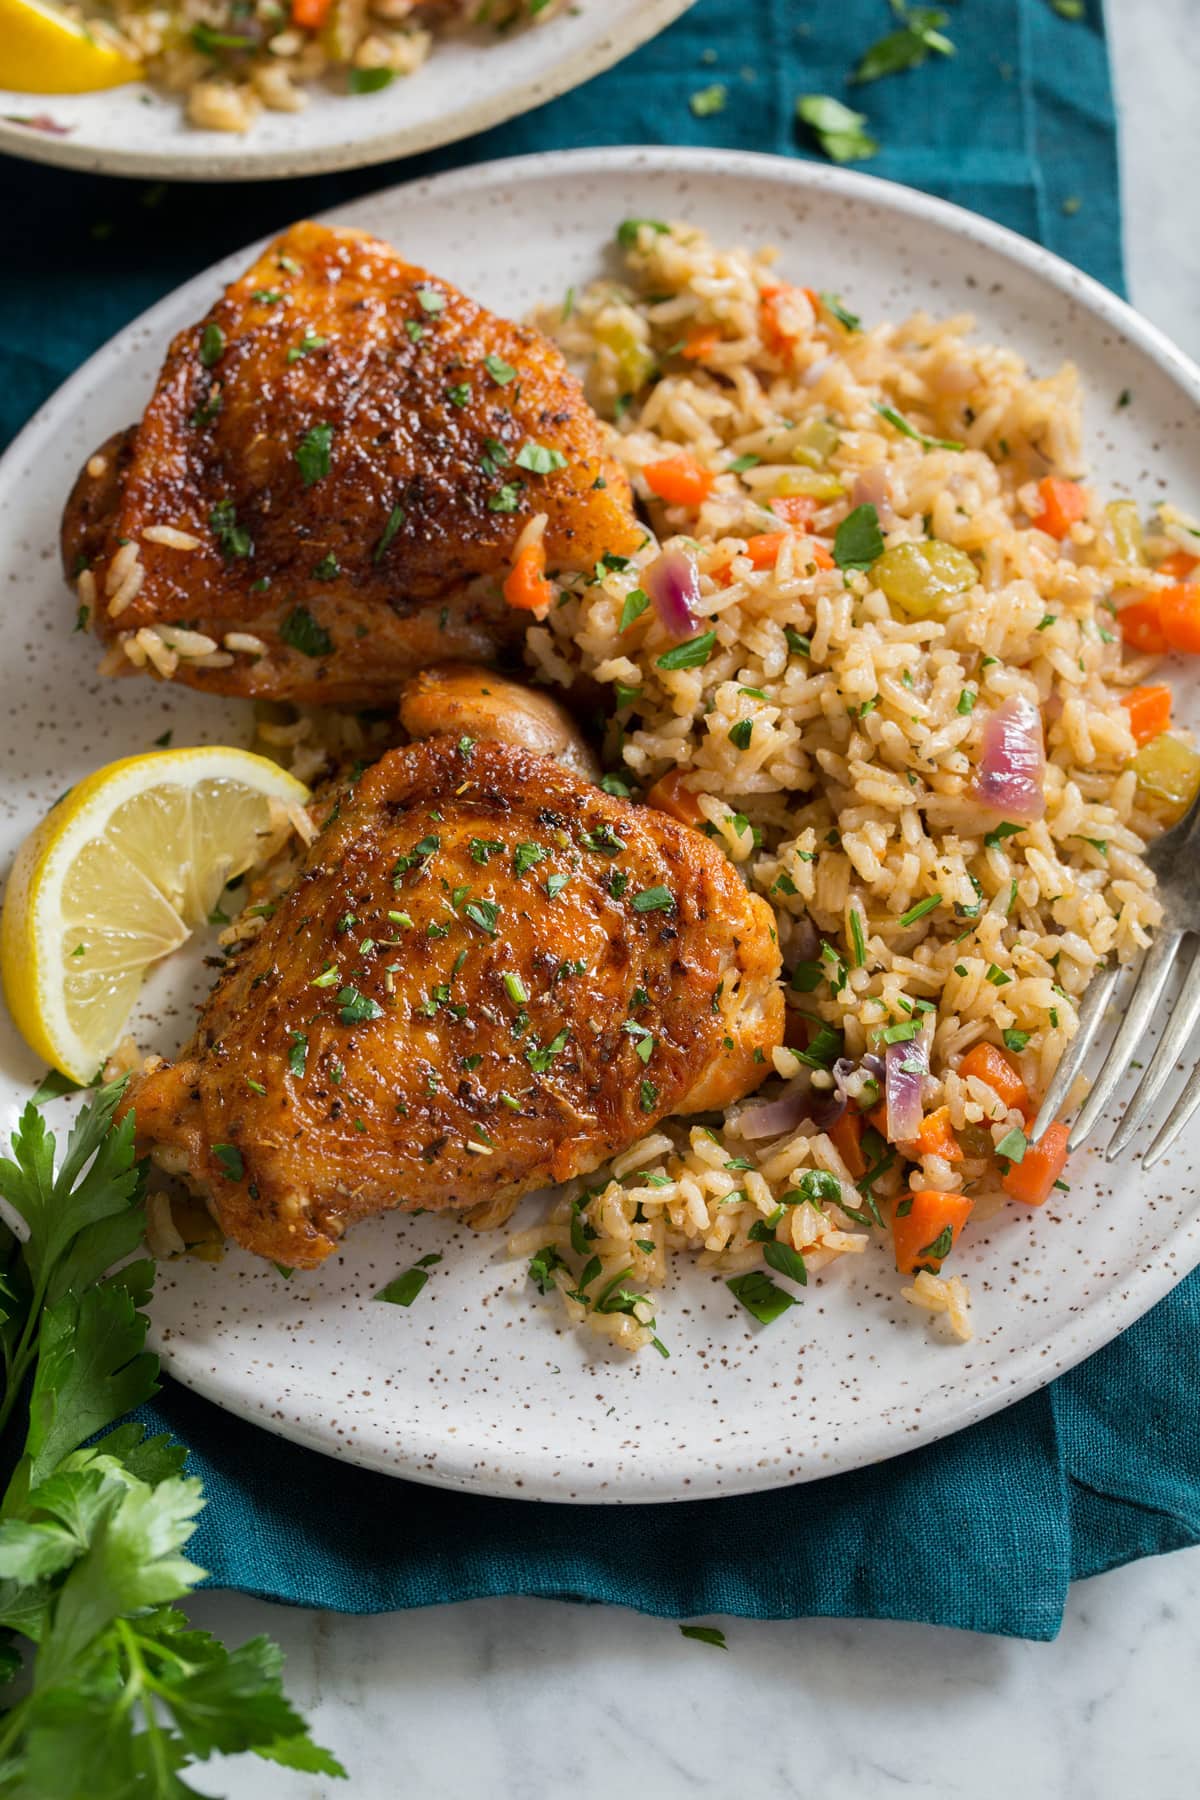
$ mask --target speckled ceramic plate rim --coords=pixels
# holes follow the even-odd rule
[[[951,1362],[942,1385],[926,1394],[920,1420],[901,1402],[854,1426],[850,1440],[795,1467],[782,1466],[776,1445],[760,1443],[762,1465],[730,1474],[701,1460],[638,1473],[623,1493],[611,1486],[612,1471],[580,1469],[568,1493],[542,1455],[510,1443],[505,1465],[480,1472],[480,1444],[428,1443],[392,1452],[339,1434],[328,1420],[280,1417],[276,1402],[222,1380],[180,1339],[154,1334],[171,1374],[237,1416],[318,1451],[394,1475],[487,1494],[591,1502],[665,1501],[745,1493],[862,1467],[951,1434],[1023,1399],[1116,1337],[1200,1263],[1200,1214],[1194,1213],[1147,1257],[1125,1268],[1051,1336],[1007,1351],[1002,1364],[980,1365],[972,1385],[963,1390]],[[556,153],[472,167],[385,192],[442,202],[471,191],[496,187],[501,193],[549,178],[560,185],[615,173],[731,177],[803,192],[819,191],[920,219],[1008,260],[1095,316],[1156,366],[1191,406],[1200,406],[1200,371],[1151,324],[1089,277],[1012,232],[940,200],[860,174],[747,153],[631,148]],[[0,461],[0,494],[86,386],[96,361],[110,354],[117,338],[64,384]],[[210,293],[216,281],[248,261],[252,248],[227,258],[171,296]],[[366,224],[385,195],[376,193],[326,215],[331,222]],[[153,329],[164,301],[127,327]],[[1191,1167],[1195,1162],[1196,1128],[1184,1146]],[[596,221],[601,235],[610,220]]]
[[[505,84],[502,80],[486,98],[466,105],[450,105],[439,118],[378,130],[365,110],[355,134],[356,112],[346,111],[347,142],[304,149],[302,142],[273,150],[255,149],[253,129],[246,137],[199,132],[222,147],[160,151],[73,141],[71,137],[50,135],[0,119],[0,151],[32,161],[102,173],[145,178],[192,181],[283,178],[362,167],[431,150],[478,133],[537,108],[604,72],[683,15],[696,0],[628,0],[626,9],[614,24],[603,23],[598,34],[550,59],[538,74]],[[58,96],[20,95],[0,88],[4,108],[53,113]],[[410,81],[438,81],[436,41],[430,58],[407,82],[387,91],[387,99],[401,105]],[[355,103],[343,96],[328,96],[351,110]],[[85,97],[100,108],[104,94]],[[288,116],[303,122],[304,112]]]

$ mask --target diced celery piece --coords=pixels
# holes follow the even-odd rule
[[[943,615],[950,610],[950,602],[978,582],[978,571],[971,557],[964,551],[936,540],[904,543],[886,551],[872,566],[871,579],[884,593],[892,605],[912,617],[921,618]]]
[[[597,329],[597,338],[615,353],[617,364],[618,378],[622,393],[635,393],[644,385],[655,367],[655,357],[649,346],[637,333],[633,325],[623,317],[604,321]]]
[[[1143,537],[1142,526],[1137,504],[1131,500],[1117,500],[1108,503],[1105,509],[1113,542],[1121,562],[1139,564],[1143,562]]]
[[[782,473],[771,483],[770,497],[784,497],[803,496],[819,500],[831,500],[839,497],[844,491],[844,485],[838,477],[832,474],[804,468],[797,468]]]
[[[823,466],[836,448],[839,441],[839,435],[835,427],[825,419],[814,418],[804,426],[791,452],[793,461],[818,469]]]
[[[1200,788],[1200,753],[1169,733],[1161,733],[1143,746],[1127,765],[1136,773],[1139,784],[1144,790],[1183,809],[1190,805]]]

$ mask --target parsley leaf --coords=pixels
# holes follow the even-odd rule
[[[330,635],[317,621],[305,606],[297,605],[285,616],[280,626],[280,636],[284,642],[304,655],[315,658],[327,655],[333,650],[333,641]]]
[[[294,459],[300,471],[303,485],[307,489],[329,474],[331,465],[331,451],[333,428],[329,423],[318,423],[310,428],[301,439],[294,453]]]
[[[867,570],[884,553],[884,541],[879,526],[877,509],[872,503],[865,503],[853,509],[836,529],[833,553],[836,564],[843,570]]]
[[[866,115],[853,111],[835,98],[827,95],[811,94],[802,96],[797,103],[796,111],[798,119],[812,130],[821,148],[834,162],[841,163],[868,159],[877,153],[879,145],[864,128],[869,124]]]

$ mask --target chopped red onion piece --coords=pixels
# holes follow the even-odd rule
[[[1044,789],[1045,759],[1041,714],[1036,706],[1023,695],[1011,697],[987,717],[983,727],[982,753],[973,788],[974,799],[1015,822],[1030,823],[1043,817],[1046,805]]]
[[[73,125],[69,126],[59,123],[48,112],[32,115],[10,114],[2,115],[5,122],[16,124],[32,130],[55,136],[68,136],[76,129]]]
[[[815,1088],[810,1096],[810,1115],[814,1124],[822,1131],[826,1131],[836,1124],[846,1111],[848,1102],[845,1094],[840,1086],[836,1086],[831,1090],[822,1094]]]
[[[689,636],[696,630],[702,605],[696,564],[685,551],[677,548],[664,551],[643,573],[643,584],[653,601],[660,621],[666,631],[678,638]]]
[[[879,525],[885,531],[890,529],[896,521],[892,505],[889,479],[884,465],[879,463],[861,472],[857,477],[852,491],[851,502],[853,507],[869,503],[876,508]]]
[[[739,1118],[739,1132],[743,1138],[752,1141],[776,1137],[795,1129],[808,1115],[810,1099],[808,1077],[802,1076],[792,1083],[780,1098],[746,1111]]]
[[[900,1144],[912,1141],[919,1133],[923,1117],[922,1085],[927,1063],[925,1047],[918,1037],[908,1041],[889,1045],[885,1057],[885,1089],[887,1112],[887,1137],[890,1142]]]

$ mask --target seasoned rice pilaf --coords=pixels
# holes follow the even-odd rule
[[[1200,533],[1169,505],[1144,522],[1130,500],[1105,504],[1085,486],[1076,371],[1036,377],[1013,351],[973,343],[969,317],[861,323],[837,297],[782,283],[769,252],[723,251],[688,226],[630,220],[619,232],[629,272],[545,310],[537,321],[578,361],[658,534],[629,565],[611,558],[529,632],[527,657],[542,680],[597,685],[608,717],[607,765],[622,783],[710,833],[775,909],[789,983],[789,1048],[775,1052],[777,1082],[712,1123],[670,1124],[564,1195],[545,1224],[511,1241],[545,1291],[557,1287],[568,1314],[632,1350],[657,1341],[652,1297],[672,1251],[696,1252],[762,1321],[787,1308],[805,1275],[893,1236],[906,1297],[969,1337],[967,1284],[940,1272],[967,1215],[1045,1203],[1062,1168],[1061,1126],[1035,1150],[1025,1134],[1100,963],[1137,956],[1161,918],[1143,845],[1181,812],[1200,780],[1200,757],[1169,723],[1169,694],[1145,683],[1162,641],[1141,623],[1145,597],[1191,584]]]
[[[527,24],[542,24],[561,10],[565,0],[173,0],[147,5],[144,0],[89,0],[68,9],[101,38],[147,66],[148,79],[184,99],[190,124],[205,129],[241,133],[250,130],[262,109],[294,113],[307,105],[310,83],[328,76],[348,95],[373,93],[420,68],[433,52],[437,35],[478,26],[492,37]]]

